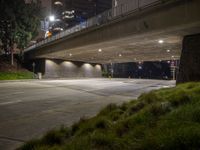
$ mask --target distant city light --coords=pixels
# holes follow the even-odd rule
[[[138,66],[138,70],[139,68],[141,71],[142,67],[143,66]]]
[[[70,19],[68,18],[74,18],[75,17],[74,12],[75,14],[75,10],[72,10],[70,11],[67,10],[63,12],[62,11],[63,19],[68,19],[66,18]]]
[[[54,2],[55,5],[63,5],[63,3],[59,1]]]

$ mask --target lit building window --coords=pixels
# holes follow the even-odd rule
[[[59,1],[54,2],[55,5],[63,5],[63,3]]]

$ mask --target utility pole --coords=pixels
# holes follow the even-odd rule
[[[36,66],[35,62],[32,63],[33,75],[33,80],[35,77],[35,66]]]

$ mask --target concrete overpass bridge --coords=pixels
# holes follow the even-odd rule
[[[129,3],[125,3],[119,6],[92,18],[83,23],[45,40],[38,43],[24,50],[24,59],[31,60],[37,59],[45,61],[39,64],[39,69],[43,72],[55,72],[55,76],[61,75],[62,76],[68,72],[74,72],[73,75],[77,74],[77,65],[80,76],[100,76],[100,67],[95,64],[118,63],[124,62],[147,61],[179,59],[182,47],[182,41],[184,36],[193,34],[200,33],[200,0],[132,0]],[[83,75],[80,70],[81,62],[94,63],[93,69],[92,73],[87,74],[87,70]],[[70,63],[76,61],[73,64],[73,69],[68,69],[63,72],[64,68],[71,65]],[[81,69],[82,71],[89,67],[87,63],[85,67]],[[63,61],[60,60],[66,60],[64,67],[63,65]],[[44,67],[40,67],[42,63]]]

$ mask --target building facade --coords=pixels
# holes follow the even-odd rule
[[[46,35],[54,35],[67,29],[83,22],[87,20],[87,19],[99,14],[107,10],[112,8],[112,0],[40,0],[41,2],[42,14],[43,18],[41,21],[41,30],[39,38],[41,39],[46,37],[44,36]],[[53,16],[55,20],[51,21],[49,20],[49,16]],[[25,0],[26,4],[32,2],[32,0]],[[37,0],[35,1],[38,2]],[[46,34],[49,33],[51,34]]]
[[[83,22],[89,18],[90,18],[103,12],[107,10],[107,9],[111,9],[112,5],[112,0],[69,0],[52,0],[52,14],[54,14],[56,19],[55,18],[55,22],[52,28],[55,31],[52,31],[56,33],[63,30],[64,30],[82,22]]]

